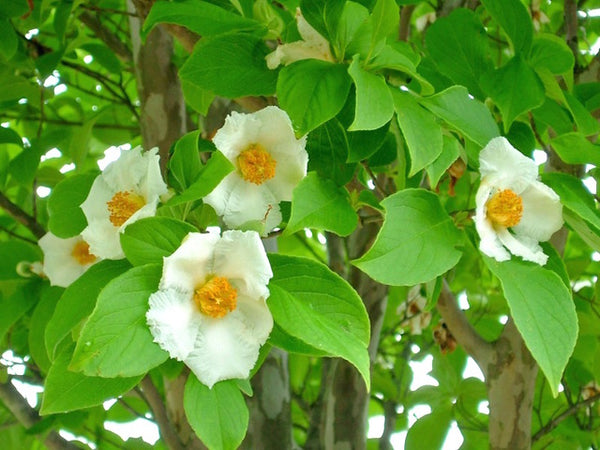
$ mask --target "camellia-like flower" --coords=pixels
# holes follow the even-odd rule
[[[258,357],[259,349],[269,336],[273,325],[273,319],[265,301],[269,294],[267,285],[273,274],[258,232],[233,230],[223,232],[222,238],[218,233],[190,233],[172,255],[164,258],[163,272],[158,291],[151,295],[149,301],[150,306],[146,318],[155,342],[173,357],[184,362],[194,373],[200,381],[209,387],[222,380],[234,378],[247,378]]]
[[[510,253],[541,265],[545,264],[548,259],[538,242],[547,241],[563,225],[562,208],[559,196],[550,188],[537,180],[538,169],[534,161],[526,157],[517,150],[503,137],[498,137],[491,140],[480,154],[480,170],[482,177],[480,186],[476,196],[475,225],[481,239],[480,248],[483,253],[500,261],[510,260]]]
[[[221,182],[203,201],[212,206],[230,228],[237,228],[251,222],[263,222],[265,235],[281,222],[280,201],[291,201],[293,189],[306,174],[308,160],[308,156],[305,150],[306,138],[296,139],[288,113],[274,106],[270,106],[251,114],[232,113],[227,118],[224,125],[213,138],[214,145],[234,164],[235,170],[224,178]]]
[[[130,224],[142,218],[154,216],[160,196],[167,192],[167,187],[162,178],[160,171],[158,151],[157,147],[144,153],[140,146],[133,149],[121,151],[119,159],[109,164],[93,183],[88,196],[81,206],[89,225],[82,232],[83,238],[89,243],[91,252],[95,255],[107,259],[119,259],[125,256],[121,247],[119,234]]]
[[[48,278],[52,285],[66,287],[82,275],[88,268],[100,260],[94,254],[90,253],[90,248],[87,242],[80,236],[64,239],[60,238],[49,232],[39,239],[38,243],[44,254],[43,268],[43,272]]]
[[[266,56],[266,62],[269,69],[275,69],[281,64],[287,65],[298,60],[311,59],[317,59],[334,62],[334,58],[330,50],[329,42],[310,25],[303,16],[299,8],[296,9],[296,17],[297,27],[302,40],[290,43],[279,45],[276,50]]]

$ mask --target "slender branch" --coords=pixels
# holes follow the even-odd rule
[[[139,127],[134,126],[130,126],[119,124],[113,124],[97,123],[93,126],[96,128],[109,129],[117,129],[135,131],[139,131]],[[46,123],[69,126],[80,126],[84,125],[84,121],[72,121],[61,119],[50,119],[46,118],[45,121]],[[13,120],[33,121],[36,122],[41,119],[37,116],[26,116],[22,117],[17,115],[5,114],[4,115],[0,115],[0,119]]]
[[[399,38],[400,41],[407,41],[409,36],[410,28],[410,21],[413,13],[417,5],[407,5],[402,8],[400,15]]]
[[[37,222],[35,218],[31,216],[24,211],[1,192],[0,193],[0,208],[4,209],[11,216],[31,231],[34,236],[41,238],[46,233],[42,226]]]
[[[16,419],[26,428],[30,428],[41,420],[35,409],[31,408],[27,402],[19,393],[10,381],[6,383],[0,383],[0,399],[4,405],[8,408]],[[64,439],[55,431],[51,431],[44,439],[45,445],[52,450],[60,450],[64,449],[69,450],[78,450],[79,447]]]
[[[444,281],[441,293],[437,304],[437,308],[458,343],[462,345],[467,352],[478,364],[485,376],[487,376],[487,367],[492,359],[494,350],[492,344],[484,339],[473,327],[460,308],[453,293],[450,290],[446,282]]]
[[[23,241],[36,245],[37,243],[36,241],[20,235],[14,232],[3,226],[0,226],[0,231],[2,231],[6,233],[10,236]]]
[[[79,19],[102,41],[109,47],[122,62],[132,62],[133,59],[131,51],[118,36],[103,24],[96,15],[84,10],[84,12],[79,15]]]
[[[576,0],[565,0],[564,7],[565,36],[566,42],[573,54],[575,59],[575,66],[574,71],[579,72],[579,49],[577,32],[578,30],[578,8]]]
[[[534,434],[532,438],[532,442],[536,442],[538,440],[542,437],[550,432],[566,419],[577,412],[582,408],[586,406],[590,405],[600,399],[600,392],[587,399],[577,403],[573,404],[557,417],[553,419],[549,422],[543,427]]]
[[[128,11],[109,8],[101,8],[96,6],[90,5],[80,5],[79,4],[80,8],[85,9],[90,11],[107,13],[112,14],[117,14],[121,15],[137,17],[137,14]]]
[[[144,396],[152,411],[155,420],[159,428],[161,435],[169,449],[183,450],[183,446],[167,415],[167,412],[162,397],[154,385],[150,377],[147,375],[142,379],[141,384]]]

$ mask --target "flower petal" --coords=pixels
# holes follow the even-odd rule
[[[44,254],[43,271],[50,281],[51,285],[64,287],[68,286],[85,272],[92,264],[87,264],[83,265],[74,258],[72,253],[75,246],[79,243],[84,241],[80,235],[72,238],[62,239],[49,232],[39,239],[38,243]]]
[[[261,124],[260,120],[253,114],[243,114],[234,111],[227,117],[223,126],[218,130],[213,139],[215,145],[237,168],[237,158],[241,152],[247,148],[251,143],[257,143],[257,137]]]
[[[500,189],[504,189],[509,188],[519,194],[532,182],[536,180],[538,173],[538,168],[534,161],[524,155],[512,146],[506,138],[502,137],[496,137],[491,140],[481,152],[479,157],[480,161],[480,172],[483,177],[493,177],[493,181],[489,181]]]
[[[152,293],[149,299],[149,309],[146,314],[146,318],[155,342],[163,349],[168,352],[170,356],[179,360],[184,360],[193,350],[198,335],[202,320],[199,314],[195,309],[190,293],[176,289],[167,289]]]
[[[97,219],[92,218],[88,220],[88,226],[82,231],[82,235],[85,240],[89,244],[91,253],[103,259],[121,259],[125,257],[120,242],[120,238],[118,230],[109,220]]]
[[[244,232],[236,230],[225,231],[215,247],[214,254],[214,270],[216,274],[223,276],[230,280],[238,290],[238,294],[258,300],[265,300],[269,294],[267,286],[273,275],[265,250],[259,237],[256,232]]]
[[[264,302],[247,302],[241,301],[237,310],[220,319],[206,319],[203,323],[195,342],[194,349],[185,361],[200,381],[210,387],[219,381],[234,378],[247,378],[258,357],[260,347],[265,341],[272,326],[272,317]]]
[[[538,264],[543,265],[547,262],[548,256],[544,254],[542,249],[537,242],[537,240],[524,236],[512,235],[506,228],[498,230],[497,236],[505,247],[513,254],[522,257],[524,260],[534,262]]]
[[[80,206],[88,222],[100,219],[108,221],[110,216],[107,205],[107,202],[111,200],[116,191],[111,188],[101,176],[97,176],[93,183],[86,199]]]
[[[160,284],[160,289],[164,289],[175,288],[187,292],[193,292],[199,284],[204,283],[207,276],[214,272],[213,263],[215,246],[220,238],[218,233],[189,233],[180,246],[172,255],[164,258],[163,272]]]
[[[546,241],[550,239],[553,234],[563,226],[562,207],[559,196],[549,187],[540,182],[535,181],[530,187],[520,194],[523,201],[523,214],[519,224],[511,228],[518,235],[527,236],[538,241]]]
[[[485,254],[499,261],[504,261],[510,259],[510,255],[504,248],[497,235],[497,232],[487,218],[485,206],[494,187],[488,183],[486,179],[483,179],[476,194],[476,210],[474,220],[477,231],[480,237],[480,242],[479,249]]]

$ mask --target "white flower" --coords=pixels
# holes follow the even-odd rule
[[[329,42],[310,25],[303,16],[299,8],[297,8],[296,15],[297,27],[302,40],[290,43],[279,45],[276,50],[266,56],[267,65],[269,69],[275,69],[281,64],[287,65],[298,60],[311,59],[316,59],[334,62],[330,49]]]
[[[409,328],[412,335],[420,335],[423,329],[429,326],[432,316],[430,311],[423,311],[427,303],[427,299],[420,294],[421,285],[415,285],[409,292],[406,301],[400,304],[397,310],[398,314],[407,318],[401,323],[401,327]]]
[[[264,235],[281,223],[280,201],[291,201],[293,189],[306,174],[308,158],[305,148],[306,138],[296,139],[290,120],[286,112],[274,106],[270,106],[251,114],[232,113],[227,118],[224,125],[213,138],[214,145],[235,165],[235,170],[224,178],[221,182],[203,201],[212,206],[230,228],[237,228],[252,221],[264,224]]]
[[[269,336],[273,325],[272,317],[265,300],[270,295],[267,285],[273,274],[258,232],[233,230],[224,232],[221,238],[217,233],[190,233],[172,255],[164,258],[163,273],[158,290],[149,297],[150,308],[146,315],[147,321],[155,341],[173,357],[184,362],[204,384],[211,388],[218,381],[234,378],[247,378],[258,357],[259,349]]]
[[[90,253],[90,248],[86,241],[80,236],[64,239],[62,239],[49,232],[39,239],[38,243],[44,254],[43,271],[53,285],[64,287],[68,286],[85,272],[88,268],[99,260],[95,255]]]
[[[82,235],[89,244],[92,253],[102,258],[111,259],[119,259],[125,256],[121,248],[119,235],[130,224],[142,218],[154,216],[160,196],[168,191],[160,172],[159,159],[157,147],[144,153],[140,146],[130,150],[122,151],[119,159],[108,165],[104,171],[96,178],[86,199],[81,206],[89,225],[83,230]]]
[[[548,259],[538,242],[547,241],[563,224],[561,203],[557,194],[550,188],[537,180],[538,169],[534,161],[526,157],[517,150],[503,137],[498,137],[491,140],[480,154],[480,170],[482,177],[480,186],[476,196],[475,225],[481,239],[480,248],[483,253],[501,262],[510,259],[510,253],[541,265],[545,264]]]

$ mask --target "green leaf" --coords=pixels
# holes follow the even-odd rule
[[[534,38],[529,58],[529,61],[532,67],[536,67],[540,66],[549,69],[552,74],[557,75],[572,71],[574,64],[574,57],[572,52],[563,39],[551,34],[540,34]]]
[[[484,257],[484,260],[491,271],[499,278],[514,321],[533,357],[537,361],[549,382],[554,397],[558,396],[558,389],[563,371],[574,348],[578,331],[577,317],[574,304],[569,291],[559,276],[537,264],[518,260],[511,260],[500,263],[490,257]]]
[[[0,55],[6,60],[10,60],[15,54],[17,50],[18,46],[18,38],[14,28],[9,20],[0,17],[0,35],[2,35],[2,39],[0,41]]]
[[[176,141],[172,156],[169,158],[169,174],[173,179],[179,191],[182,191],[189,187],[196,179],[202,168],[202,164],[200,160],[198,145],[198,141],[200,138],[200,130],[196,130],[188,133]]]
[[[120,61],[114,52],[102,43],[96,42],[90,42],[79,47],[88,52],[93,57],[96,62],[114,74],[119,74],[122,69]]]
[[[358,217],[351,204],[348,192],[345,187],[339,187],[331,180],[320,178],[315,172],[311,172],[300,182],[293,192],[291,217],[283,235],[289,235],[305,228],[314,228],[333,232],[341,236],[347,236],[357,227]]]
[[[40,414],[44,415],[72,411],[102,404],[106,400],[117,397],[127,392],[139,383],[142,377],[109,379],[97,377],[88,377],[80,373],[73,372],[68,369],[72,348],[66,347],[57,357],[52,364],[45,381],[44,392]]]
[[[259,22],[239,15],[206,1],[194,0],[182,0],[175,2],[155,2],[144,23],[143,30],[143,37],[147,36],[153,27],[160,23],[170,23],[180,25],[203,37],[208,37],[231,32],[246,33],[252,33],[262,36],[267,32],[266,27]]]
[[[0,143],[13,144],[19,147],[19,148],[23,148],[23,142],[21,137],[14,129],[10,128],[0,127]]]
[[[569,164],[587,164],[600,165],[600,145],[593,144],[580,133],[570,132],[559,136],[551,140],[552,147],[563,161]]]
[[[48,227],[52,233],[61,238],[69,238],[80,234],[83,229],[87,226],[87,221],[80,206],[86,199],[92,184],[96,177],[94,173],[78,174],[66,178],[55,186],[48,200],[47,206],[49,218]]]
[[[210,389],[199,381],[192,373],[188,378],[185,386],[183,403],[186,416],[192,428],[205,445],[212,450],[235,450],[241,443],[246,433],[249,420],[249,413],[245,402],[235,380],[230,380],[219,382]]]
[[[368,19],[369,17],[369,10],[360,4],[352,1],[347,1],[344,5],[343,10],[339,19],[336,36],[336,41],[340,48],[340,56],[352,57],[352,54],[346,54],[346,50],[350,43],[356,38],[364,38],[364,36],[357,36],[361,28]],[[318,0],[315,2],[325,3]]]
[[[394,34],[397,30],[399,25],[399,8],[394,0],[377,0],[373,8],[371,16],[372,26],[370,53],[374,56],[373,51],[380,47],[382,42],[385,43],[385,41],[390,34]]]
[[[443,146],[442,129],[430,112],[420,106],[412,96],[411,94],[398,90],[392,90],[393,99],[397,117],[398,123],[406,140],[411,160],[409,177],[411,177],[437,159],[442,152]]]
[[[542,105],[545,99],[544,87],[534,70],[530,68],[521,56],[517,55],[509,61],[506,65],[482,78],[481,82],[484,89],[492,98],[501,111],[504,119],[504,126],[505,132],[509,130],[512,123],[517,116],[523,113]]]
[[[336,35],[338,25],[346,0],[330,0],[325,2],[321,0],[301,0],[299,5],[303,15],[307,22],[324,37],[331,42]]]
[[[504,30],[511,42],[515,55],[520,53],[527,55],[531,47],[533,34],[533,25],[527,9],[523,3],[519,0],[482,0],[482,3],[492,17]]]
[[[579,100],[569,92],[562,91],[564,97],[576,123],[578,131],[584,135],[589,136],[598,133],[600,130],[600,125],[597,120]]]
[[[45,331],[47,324],[53,313],[57,303],[65,289],[57,287],[50,287],[43,291],[40,300],[36,306],[31,317],[30,328],[28,338],[29,347],[31,356],[39,368],[46,373],[50,369],[51,362],[49,359],[45,343]]]
[[[409,286],[429,281],[454,267],[462,255],[457,248],[461,243],[462,235],[444,209],[437,195],[431,192],[420,189],[406,189],[388,197],[381,202],[386,212],[383,226],[370,250],[352,263],[375,280],[388,285]]]
[[[17,272],[17,265],[22,261],[31,263],[42,259],[42,252],[38,247],[22,241],[13,240],[11,241],[0,242],[0,266],[0,280],[24,280]]]
[[[308,167],[309,171],[315,171],[322,177],[331,179],[340,186],[345,184],[352,179],[356,164],[347,164],[349,143],[347,134],[342,124],[336,119],[332,119],[309,133],[306,148],[309,158]]]
[[[469,97],[467,90],[463,87],[459,86],[454,86],[433,96],[421,99],[421,104],[468,138],[483,147],[493,138],[499,136],[499,132],[498,127],[491,114],[485,105],[478,101]]]
[[[326,356],[333,356],[328,353],[318,349],[290,335],[284,331],[275,322],[268,341],[272,345],[291,353],[321,357]]]
[[[442,448],[449,430],[453,418],[451,405],[444,405],[437,408],[429,414],[418,419],[410,428],[406,436],[405,450],[414,450]]]
[[[563,211],[563,217],[567,225],[581,237],[581,239],[595,251],[600,252],[600,230],[589,223],[573,212],[569,209],[565,208]]]
[[[126,256],[133,266],[139,266],[151,263],[157,263],[162,264],[163,257],[168,256],[174,252],[180,245],[184,237],[191,232],[198,231],[195,227],[188,223],[167,217],[148,217],[135,222],[127,227],[124,233],[120,234],[121,245]]]
[[[149,296],[157,290],[162,273],[162,265],[150,264],[132,269],[108,283],[99,296],[94,310],[81,331],[69,369],[79,371],[89,376],[114,377],[130,377],[143,374],[162,363],[168,358],[168,354],[153,342],[153,337],[146,322]]]
[[[38,299],[40,288],[40,283],[36,282],[28,282],[26,283],[19,283],[14,291],[5,296],[0,292],[0,322],[0,342],[2,342],[6,334],[14,323],[26,313],[29,309],[33,307]]]
[[[52,361],[58,345],[71,331],[77,325],[93,311],[98,295],[107,283],[130,268],[130,264],[125,260],[104,260],[92,266],[66,289],[57,304],[53,314],[46,328],[45,337],[47,353]]]
[[[267,69],[265,58],[270,50],[261,39],[250,35],[240,34],[227,34],[212,38],[203,38],[195,47],[193,52],[178,72],[181,80],[218,95],[232,98],[246,96],[274,95],[277,79],[277,72]]]
[[[479,78],[493,67],[489,52],[488,38],[479,17],[472,11],[465,9],[456,9],[449,16],[440,18],[433,23],[427,31],[425,38],[426,45],[440,71],[450,78],[457,84],[465,86],[476,98],[485,99],[479,83]]]
[[[341,110],[345,103],[350,89],[351,80],[344,65],[337,64],[313,59],[309,59],[296,62],[285,67],[281,70],[277,84],[277,95],[281,106],[289,115],[297,133],[301,135],[305,134],[331,119]]]
[[[202,169],[199,175],[196,176],[195,180],[185,191],[169,200],[166,204],[168,206],[174,206],[180,204],[198,200],[210,193],[221,181],[225,176],[234,170],[233,164],[219,151],[214,151],[209,159]]]
[[[181,85],[183,94],[187,104],[202,115],[206,116],[215,97],[213,93],[198,86],[188,81],[182,81]]]
[[[362,375],[368,388],[370,381],[368,346],[370,330],[368,317],[362,300],[348,283],[324,265],[309,259],[271,254],[269,256],[274,275],[269,284],[270,294],[268,305],[277,324],[288,334],[320,350],[345,359],[354,365]]]
[[[0,5],[0,17],[4,17],[8,18],[21,16],[27,13],[29,9],[28,5],[26,0],[3,0]]]
[[[461,144],[453,137],[445,135],[443,137],[443,149],[441,154],[432,164],[427,167],[427,171],[430,181],[431,186],[437,186],[441,178],[446,172],[449,167],[461,156]]]
[[[348,73],[352,78],[356,87],[355,117],[349,128],[350,131],[361,130],[373,130],[381,127],[391,120],[394,110],[394,104],[387,85],[383,77],[367,71],[362,68],[356,54],[348,69]]]

